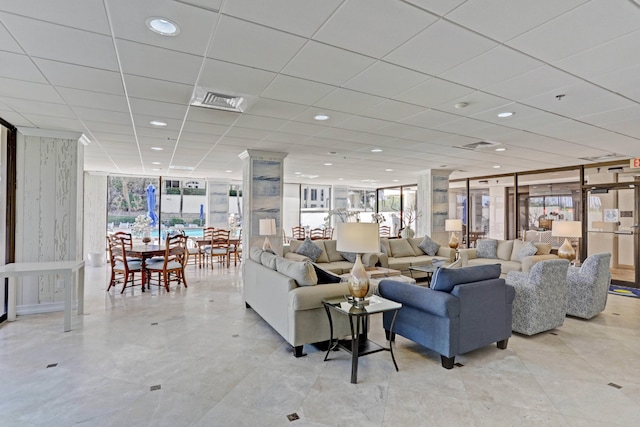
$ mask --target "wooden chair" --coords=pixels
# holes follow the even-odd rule
[[[131,249],[133,245],[133,241],[132,234],[127,232],[119,231],[114,233],[111,235],[120,239],[124,242],[126,250],[127,249]]]
[[[380,225],[379,228],[379,237],[383,238],[384,237],[388,238],[391,237],[391,230],[390,226],[382,225]]]
[[[186,242],[187,256],[186,265],[191,261],[193,263],[194,267],[200,265],[201,259],[201,251],[199,246],[194,238],[189,237]]]
[[[229,248],[230,256],[233,255],[234,261],[234,266],[236,266],[240,256],[240,260],[241,262],[242,250],[242,230],[240,229],[237,242],[232,244],[230,244],[230,250]]]
[[[199,245],[199,256],[198,263],[201,268],[203,265],[207,266],[208,256],[206,249],[210,248],[210,245]],[[207,240],[210,241],[213,235],[215,228],[213,227],[208,227],[203,229],[203,240]]]
[[[309,233],[309,238],[312,240],[316,240],[323,239],[324,237],[324,230],[319,228],[313,228],[315,229],[311,229]]]
[[[300,226],[296,226],[292,228],[292,239],[300,240],[304,240],[306,237],[306,233],[304,227]]]
[[[324,237],[322,237],[326,240],[331,240],[333,236],[334,229],[328,227],[324,229]]]
[[[157,285],[161,287],[162,283],[168,292],[170,283],[173,280],[183,284],[186,289],[187,283],[184,273],[184,269],[188,255],[187,248],[187,237],[182,234],[176,234],[167,237],[165,244],[165,254],[163,259],[159,261],[152,261],[146,264],[146,268],[148,272],[147,277],[150,282],[152,279],[152,273],[158,273]]]
[[[131,286],[135,286],[135,273],[142,273],[141,260],[137,259],[133,259],[131,260],[126,257],[126,244],[124,240],[114,235],[110,236],[107,236],[107,242],[109,254],[109,258],[111,267],[111,274],[110,281],[107,292],[121,280],[123,281],[123,286],[120,293],[123,293],[130,280],[131,282]],[[142,278],[140,278],[140,283],[142,283]],[[119,274],[120,278],[117,277]]]
[[[217,257],[219,262],[226,262],[226,266],[229,267],[230,265],[230,231],[222,229],[216,229],[213,233],[211,241],[211,246],[205,250],[211,258]],[[210,263],[213,269],[213,262]]]

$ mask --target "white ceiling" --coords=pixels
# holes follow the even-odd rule
[[[289,153],[285,161],[285,181],[375,187],[412,183],[429,168],[452,169],[452,179],[590,163],[582,158],[626,158],[640,155],[640,53],[640,8],[633,0],[251,0],[72,0],[42,1],[2,0],[0,8],[0,117],[16,126],[83,132],[92,142],[85,149],[85,170],[114,173],[242,179],[240,153],[251,148]],[[189,106],[196,85],[249,98],[252,104],[241,114]],[[175,37],[163,37],[145,28],[146,18],[163,17],[178,23],[181,32]],[[507,151],[460,149],[462,145],[482,141],[498,142]],[[323,123],[312,119],[319,112],[332,117]],[[511,110],[516,115],[501,120],[496,113]],[[163,129],[151,126],[151,119],[168,123]],[[453,107],[462,102],[469,104],[464,110]],[[297,173],[317,178],[300,178]]]

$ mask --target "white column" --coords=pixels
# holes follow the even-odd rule
[[[416,231],[416,236],[421,236],[428,235],[434,240],[442,244],[447,244],[449,238],[448,234],[445,230],[445,220],[449,218],[448,190],[450,170],[442,170],[432,169],[426,171],[425,175],[420,176],[418,180],[418,206],[417,211],[421,215],[417,222]]]
[[[87,260],[89,253],[100,253],[105,261],[107,222],[107,180],[108,178],[106,174],[97,174],[86,172],[84,174],[84,192],[83,235],[84,259]]]
[[[265,236],[259,236],[259,219],[272,218],[276,220],[276,236],[270,237],[271,246],[275,252],[282,255],[283,240],[281,237],[282,233],[283,189],[284,159],[288,153],[283,153],[249,149],[238,155],[243,161],[243,208],[244,212],[243,225],[243,254],[248,252],[252,246],[262,246]]]
[[[83,243],[82,239],[83,221],[83,145],[79,143],[80,133],[26,128],[19,128],[17,137],[16,245],[16,262],[26,262],[74,260],[83,258]],[[56,286],[56,278],[48,276],[22,278],[24,284],[18,287],[17,314],[27,314],[62,310],[64,299],[63,286]]]
[[[206,216],[206,225],[211,227],[227,229],[229,228],[229,196],[230,186],[229,182],[209,180],[207,181],[208,203],[208,208]]]

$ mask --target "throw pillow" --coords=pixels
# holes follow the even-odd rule
[[[435,256],[441,246],[441,245],[434,241],[428,236],[425,235],[422,241],[418,246],[424,253],[431,256]]]
[[[295,280],[299,286],[312,286],[317,284],[317,277],[314,269],[312,263],[308,261],[302,262],[291,261],[277,256],[276,262],[277,270],[278,272]]]
[[[491,239],[480,239],[476,241],[477,255],[478,258],[482,258],[497,259],[497,240]]]
[[[533,243],[534,242],[527,242],[519,251],[517,255],[517,257],[518,261],[522,262],[525,257],[534,255],[536,254],[538,249]]]
[[[307,237],[302,244],[296,251],[296,253],[308,257],[311,261],[315,262],[322,253],[322,249],[316,245]]]
[[[340,276],[332,273],[321,268],[317,264],[312,264],[315,270],[316,275],[318,280],[317,283],[320,284],[338,283],[342,280]]]
[[[357,254],[352,252],[339,252],[342,257],[346,260],[352,263],[354,263],[356,262]]]

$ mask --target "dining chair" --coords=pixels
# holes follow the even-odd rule
[[[201,268],[203,265],[207,265],[209,254],[205,251],[210,248],[210,244],[203,245],[199,245],[199,264]],[[212,238],[215,228],[213,227],[207,227],[203,229],[203,240],[210,242]]]
[[[233,255],[234,261],[234,266],[237,266],[237,263],[239,259],[238,257],[240,257],[240,261],[241,261],[242,251],[242,229],[240,229],[237,239],[234,243],[230,243],[230,249],[229,247],[230,256]]]
[[[121,292],[122,294],[130,281],[131,281],[131,286],[135,286],[135,273],[142,273],[141,260],[137,259],[130,259],[126,257],[126,244],[124,240],[114,235],[107,236],[107,242],[111,272],[110,281],[107,292],[121,280],[123,281],[123,286]],[[142,283],[142,276],[140,279],[140,283]],[[116,276],[122,276],[119,278]]]
[[[320,228],[313,228],[315,229],[311,229],[309,233],[309,238],[312,240],[316,240],[323,239],[324,237],[324,230]]]
[[[292,239],[300,240],[304,240],[306,237],[306,233],[304,227],[300,226],[294,226],[296,227],[292,227]]]
[[[187,237],[182,234],[175,234],[167,237],[165,241],[165,254],[162,260],[148,262],[146,266],[147,273],[147,278],[150,282],[153,280],[152,273],[158,273],[156,283],[159,287],[163,285],[168,292],[171,281],[175,280],[178,284],[182,283],[185,288],[188,287],[184,271],[186,260],[188,256],[187,247]]]
[[[199,246],[193,237],[188,237],[186,242],[187,256],[186,260],[185,265],[192,261],[194,268],[200,264],[200,260],[201,252]]]
[[[211,259],[211,266],[213,269],[213,257],[217,257],[219,262],[226,262],[226,266],[229,267],[230,265],[230,231],[228,230],[218,228],[214,230],[211,241],[211,245],[206,251]]]
[[[391,230],[390,226],[382,225],[380,225],[379,228],[379,237],[387,237],[385,238],[391,237]]]
[[[323,239],[327,240],[331,240],[333,237],[333,235],[334,229],[330,227],[326,227],[325,229],[324,227],[324,235]]]

